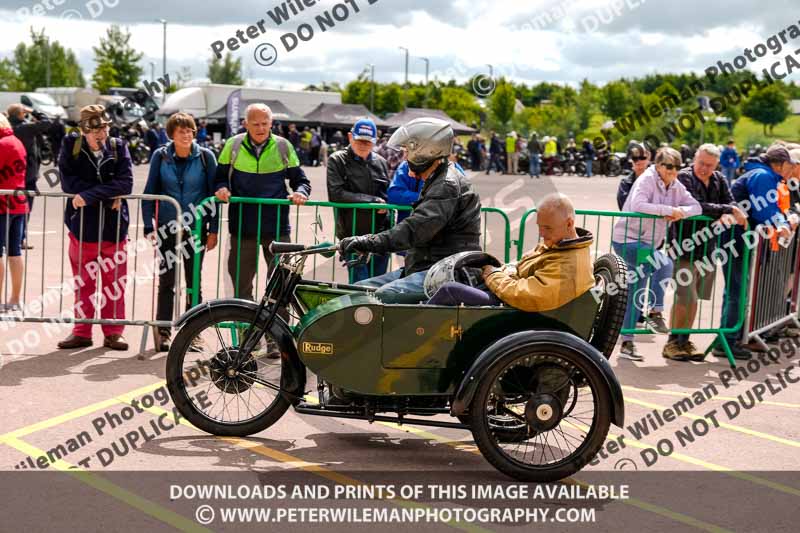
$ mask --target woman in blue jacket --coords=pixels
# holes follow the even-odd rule
[[[170,202],[143,201],[144,234],[158,246],[160,258],[158,297],[156,316],[157,320],[171,321],[174,308],[176,272],[175,268],[180,254],[184,257],[183,263],[187,289],[186,310],[192,307],[194,260],[197,256],[202,266],[204,250],[213,250],[217,244],[219,216],[219,206],[214,203],[200,205],[204,199],[214,195],[214,181],[217,165],[214,155],[210,150],[199,146],[195,140],[197,130],[193,117],[184,113],[174,113],[167,121],[166,130],[172,142],[155,150],[151,159],[149,174],[144,193],[171,196],[181,205],[180,223],[176,223],[176,209]],[[159,328],[157,343],[159,352],[169,350],[170,328]],[[193,231],[197,217],[203,220],[200,243],[194,242]],[[178,231],[182,234],[180,251],[176,245]],[[201,285],[197,286],[199,302]],[[154,229],[154,221],[159,229]]]

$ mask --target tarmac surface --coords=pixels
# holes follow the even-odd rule
[[[95,326],[94,347],[75,351],[58,351],[54,345],[69,333],[69,327],[27,323],[6,323],[0,334],[0,396],[0,465],[5,503],[20,519],[0,525],[1,531],[24,530],[217,530],[265,529],[263,523],[200,525],[195,514],[199,501],[181,497],[169,485],[199,483],[276,485],[300,483],[359,486],[381,483],[466,486],[485,484],[508,487],[510,482],[483,459],[467,431],[305,416],[290,411],[270,429],[247,438],[213,437],[174,417],[173,406],[164,389],[165,353],[154,353],[151,336],[142,360],[137,359],[143,327],[126,327],[130,350],[115,353],[102,348],[102,335]],[[612,356],[610,362],[623,387],[625,398],[625,428],[612,427],[602,454],[567,483],[630,485],[630,498],[597,500],[597,520],[537,526],[555,530],[631,530],[796,531],[797,502],[800,495],[800,391],[797,349],[787,341],[776,347],[776,362],[766,359],[742,366],[735,377],[726,361],[709,355],[705,362],[673,362],[660,357],[666,337],[642,334],[635,339],[646,360],[635,363]],[[508,214],[512,238],[516,241],[523,213],[545,194],[557,190],[570,196],[578,209],[616,211],[617,177],[540,179],[480,174],[471,175],[485,207],[500,207]],[[69,272],[62,236],[62,199],[37,200],[30,229],[25,296],[27,302],[58,286]],[[136,293],[129,285],[128,317],[151,319],[155,288],[152,278],[153,252],[143,247],[135,266],[129,259],[129,272],[136,272]],[[468,519],[391,525],[400,530],[528,530],[534,525],[530,517],[508,523],[480,523]],[[333,238],[330,213],[305,208],[292,222],[304,243]],[[231,295],[220,250],[209,253],[203,268],[204,297]],[[438,498],[417,494],[402,500],[375,500],[390,508],[481,507],[456,496]],[[288,520],[267,530],[373,530],[384,525],[299,522],[288,524]],[[488,250],[502,257],[504,231],[498,215],[487,215]],[[317,506],[330,500],[308,495],[293,500],[255,500],[258,507]],[[315,265],[314,278],[344,281],[345,273],[333,260]],[[48,299],[38,316],[51,317],[70,309],[72,295]],[[608,250],[610,225],[577,220],[598,234],[597,254]],[[327,200],[323,169],[307,169],[313,184],[312,200]],[[553,512],[567,505],[585,509],[593,504],[549,498],[546,503]],[[532,498],[516,499],[485,498],[512,508],[530,507]],[[132,202],[131,242],[141,240],[141,221]],[[536,239],[534,216],[527,221],[524,249],[531,249]],[[143,190],[147,167],[136,167],[134,194]],[[23,475],[22,470],[63,471],[68,475]],[[694,335],[693,340],[703,350],[714,338],[710,335]],[[65,452],[51,461],[47,453],[60,445]],[[134,399],[140,407],[150,401],[146,409],[130,409]],[[370,504],[352,500],[353,508]],[[131,446],[130,432],[140,434]],[[313,222],[323,222],[314,235]]]

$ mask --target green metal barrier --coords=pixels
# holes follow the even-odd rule
[[[396,211],[410,211],[412,207],[389,204],[349,204],[314,201],[308,201],[302,206],[295,206],[292,228],[293,235],[288,236],[292,242],[312,241],[306,244],[316,244],[325,240],[335,241],[335,226],[340,210],[353,210],[353,221],[352,234],[356,234],[356,224],[366,212],[371,218],[371,228],[373,233],[378,233],[377,220],[378,211],[388,210],[389,224],[393,225]],[[482,221],[483,233],[481,246],[483,250],[503,257],[506,262],[510,261],[511,245],[511,235],[510,222],[506,213],[497,208],[488,207],[482,209]],[[290,217],[293,204],[288,200],[253,198],[231,197],[229,203],[241,205],[257,205],[257,220],[262,220],[264,206],[277,207],[276,231],[281,228],[281,218],[287,210]],[[229,230],[223,216],[219,226],[219,238],[218,242],[216,296],[220,297],[220,281],[227,269],[221,264],[224,246],[224,240]],[[499,217],[502,228],[502,241],[496,242],[489,238],[489,218],[493,215]],[[301,234],[301,212],[307,213],[313,208],[313,241],[308,234]],[[329,227],[331,232],[320,239],[319,233],[323,228],[321,208],[331,209],[332,221]],[[239,215],[236,230],[236,240],[237,244],[236,257],[241,260],[242,226],[243,217]],[[201,264],[196,259],[193,266],[193,287],[201,287]],[[234,285],[234,296],[238,297],[238,290],[241,272],[241,261],[236,261],[236,270],[232,274]],[[205,206],[212,205],[219,201],[214,197],[208,197],[195,207],[197,211],[202,211]],[[194,237],[199,243],[201,237],[203,222],[199,217],[195,224]],[[199,304],[200,294],[190,288],[189,292],[193,306]],[[258,295],[260,260],[257,259],[254,292]],[[317,279],[317,256],[313,256],[311,278]],[[331,261],[330,281],[336,281],[336,261]],[[261,242],[261,223],[256,230],[256,242]],[[392,255],[387,271],[391,271],[394,259]],[[370,266],[370,276],[374,271],[374,262]]]
[[[739,290],[740,294],[736,325],[728,328],[721,327],[722,311],[715,313],[722,304],[723,295],[718,293],[719,283],[714,283],[711,288],[710,305],[703,305],[706,299],[697,299],[697,312],[691,327],[671,328],[671,334],[715,334],[716,338],[706,351],[706,353],[717,343],[724,348],[731,366],[736,365],[724,334],[740,332],[747,315],[748,276],[752,250],[737,250],[743,254],[742,269],[742,284],[737,287],[731,287],[733,261],[729,260],[723,265],[724,290]],[[638,250],[635,265],[628,264],[629,269],[651,264],[648,259],[658,253],[664,253],[653,246],[655,227],[650,235],[650,243],[642,242],[642,226],[645,221],[661,217],[640,213],[582,210],[576,210],[576,226],[592,231],[594,236],[593,257],[614,251],[612,247],[613,229],[617,220],[624,218],[626,234],[630,224],[639,224],[640,241],[623,244],[622,254],[627,246],[636,246]],[[674,242],[683,243],[688,239],[694,239],[707,223],[715,220],[704,216],[681,220],[677,235],[673,240],[669,227],[665,237],[665,244]],[[680,258],[680,264],[687,262],[692,265],[708,256],[710,243],[715,240],[702,239],[701,252],[695,246]],[[536,213],[536,209],[529,209],[520,220],[519,238],[513,242],[517,249],[517,260],[522,258],[525,248],[526,226],[529,219]],[[715,249],[719,249],[733,236],[734,226],[716,236]],[[649,328],[623,328],[620,333],[631,335],[653,333]],[[704,275],[697,292],[704,295],[707,281],[710,285],[714,280],[707,280]],[[636,293],[645,288],[639,285],[640,280],[637,276],[636,282],[627,287]],[[674,271],[678,269],[676,262],[671,260]],[[715,265],[713,277],[717,277],[717,269]],[[591,217],[597,218],[594,223],[589,222]],[[650,287],[645,294],[649,295]],[[652,281],[652,273],[648,278]],[[678,297],[678,289],[674,296]]]

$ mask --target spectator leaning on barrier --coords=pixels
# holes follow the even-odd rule
[[[29,207],[25,196],[9,195],[0,198],[0,297],[3,297],[3,288],[6,278],[2,255],[8,255],[7,263],[11,279],[11,294],[8,300],[0,305],[0,312],[19,310],[20,296],[23,282],[24,262],[20,251]],[[26,170],[27,166],[25,146],[15,135],[8,120],[4,115],[0,114],[0,189],[19,190],[25,189]]]
[[[404,161],[397,169],[387,192],[387,196],[389,204],[412,206],[419,198],[420,192],[425,182],[411,175],[408,162]],[[398,211],[397,216],[397,224],[410,215],[410,211]]]
[[[377,288],[377,296],[387,302],[418,302],[425,299],[423,287],[426,272],[437,261],[461,251],[480,251],[480,201],[463,172],[447,161],[452,152],[454,133],[448,122],[433,118],[420,118],[410,122],[396,131],[390,141],[392,145],[407,149],[410,172],[424,182],[420,196],[411,215],[390,229],[379,234],[344,238],[339,246],[343,254],[358,252],[388,253],[408,250],[404,268],[361,282],[360,285]]]
[[[727,146],[722,152],[720,158],[720,164],[722,171],[722,173],[728,184],[730,186],[736,177],[736,170],[738,169],[740,162],[738,153],[736,149],[734,139],[728,139]]]
[[[542,146],[537,133],[533,132],[528,142],[527,148],[529,155],[529,176],[532,177],[540,178],[541,170],[541,160]]]
[[[670,229],[670,241],[680,243],[695,236],[702,236],[700,245],[694,246],[691,253],[680,248],[676,268],[676,291],[671,316],[671,328],[676,329],[688,329],[692,327],[697,312],[698,300],[710,300],[713,293],[716,270],[710,272],[697,269],[697,262],[713,261],[712,254],[717,248],[717,241],[710,229],[710,223],[706,221],[675,222]],[[745,213],[734,204],[734,200],[724,176],[715,170],[719,162],[720,150],[712,144],[705,144],[700,146],[695,154],[692,166],[682,169],[678,174],[678,179],[699,203],[702,209],[702,215],[719,220],[718,222],[730,226],[737,224],[744,226],[748,222]],[[671,334],[662,354],[665,358],[684,361],[691,360],[700,361],[704,360],[704,352],[697,349],[687,334]],[[750,353],[741,348],[732,348],[735,356],[749,359]],[[738,286],[727,284],[725,290],[739,290]],[[688,286],[679,282],[684,277],[689,279]]]
[[[673,263],[660,249],[662,243],[657,243],[654,259],[658,267],[654,270],[650,279],[651,290],[647,292],[647,301],[639,303],[649,305],[650,312],[647,318],[648,326],[661,333],[668,333],[668,328],[661,314],[665,307],[665,280],[669,280],[673,273]],[[631,141],[628,146],[627,155],[632,164],[632,170],[621,179],[617,193],[618,208],[622,211],[625,203],[635,182],[644,172],[649,167],[651,159],[651,152],[645,144],[635,141]],[[645,317],[640,315],[640,321],[644,321]]]
[[[682,164],[680,154],[672,148],[662,148],[657,153],[654,165],[650,166],[636,181],[623,207],[623,211],[642,213],[661,217],[656,219],[642,219],[622,217],[615,223],[612,240],[612,245],[616,253],[625,260],[629,270],[635,272],[640,265],[644,274],[628,285],[628,299],[623,328],[632,329],[643,313],[646,301],[643,297],[646,285],[653,273],[653,266],[647,258],[652,257],[658,245],[663,242],[666,235],[667,222],[673,222],[684,218],[701,214],[702,208],[676,177]],[[636,350],[632,334],[623,334],[620,357],[636,361],[644,360]],[[657,313],[644,320],[651,328],[661,333],[668,331],[662,317]]]
[[[126,248],[129,218],[127,201],[113,198],[130,194],[132,190],[132,161],[124,140],[109,137],[109,120],[103,105],[91,105],[80,109],[79,134],[72,134],[65,138],[58,160],[63,192],[76,195],[67,204],[64,220],[69,232],[69,257],[76,284],[74,313],[76,318],[94,318],[95,308],[96,277],[99,269],[104,291],[99,298],[101,305],[101,319],[125,319],[125,282],[127,275],[127,255]],[[71,335],[57,346],[63,350],[92,346],[92,324],[75,324]],[[128,346],[122,336],[124,326],[103,324],[104,346],[116,350],[127,350]]]
[[[776,229],[778,237],[789,238],[796,224],[796,217],[791,224],[780,208],[778,190],[783,181],[791,178],[800,162],[793,158],[785,146],[776,143],[769,147],[765,154],[748,159],[744,165],[745,173],[735,181],[731,189],[734,199],[741,205],[748,205],[748,224],[753,228],[760,224],[768,225]],[[737,225],[732,233],[733,248],[738,252],[730,259],[731,287],[740,287],[747,282],[747,276],[742,272],[744,254],[749,253],[743,238],[744,230]],[[728,290],[723,300],[722,320],[721,324],[723,328],[732,329],[739,323],[740,290]],[[734,331],[724,335],[735,356],[740,348],[744,348],[741,343],[741,326]],[[725,351],[718,345],[713,349],[716,356],[725,357]]]
[[[217,164],[212,152],[195,142],[196,125],[191,116],[184,113],[174,113],[167,121],[166,130],[172,142],[158,149],[151,160],[149,173],[144,193],[169,196],[177,200],[181,207],[180,227],[174,227],[177,214],[174,205],[166,202],[143,201],[142,206],[145,235],[159,247],[160,262],[156,319],[171,322],[174,308],[177,258],[183,256],[184,276],[187,289],[186,310],[192,307],[191,292],[196,289],[200,297],[201,283],[195,288],[193,281],[195,256],[200,261],[201,269],[205,250],[212,251],[217,244],[219,218],[216,204],[199,205],[206,198],[213,196]],[[157,346],[158,351],[169,351],[171,329],[159,328]],[[194,242],[195,216],[204,214],[200,242]],[[181,249],[177,249],[177,231],[181,232]],[[194,346],[199,338],[191,340]],[[154,219],[158,230],[154,226]]]
[[[365,119],[357,121],[348,135],[350,143],[347,148],[336,152],[330,156],[327,171],[327,186],[329,201],[337,203],[386,203],[390,177],[386,160],[373,150],[377,137],[377,128],[373,120]],[[387,210],[353,209],[337,208],[336,235],[338,239],[356,235],[363,235],[382,232],[389,228],[390,224]],[[370,263],[349,267],[350,283],[355,283],[371,277],[386,274],[389,259],[389,255],[374,255]]]
[[[246,132],[228,139],[220,155],[216,178],[216,198],[227,203],[232,196],[250,198],[290,200],[296,205],[306,204],[311,192],[311,185],[300,166],[298,158],[291,144],[284,138],[271,134],[272,110],[264,104],[250,104],[246,110]],[[253,299],[253,280],[258,266],[258,248],[260,244],[270,272],[273,267],[273,257],[269,250],[269,246],[273,240],[290,241],[289,206],[231,204],[229,211],[230,251],[227,267],[233,284],[236,297]],[[290,194],[286,186],[287,179],[294,192]]]

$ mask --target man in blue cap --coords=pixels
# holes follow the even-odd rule
[[[390,180],[388,162],[373,150],[377,141],[377,126],[371,119],[363,119],[356,122],[348,134],[349,144],[347,148],[336,152],[330,156],[327,169],[327,184],[329,201],[337,203],[386,203]],[[341,209],[337,210],[336,236],[339,240],[348,237],[379,233],[389,228],[390,224],[387,210],[351,209]],[[388,266],[389,255],[377,255],[367,264],[349,267],[350,283],[355,283],[368,278],[385,274]]]

